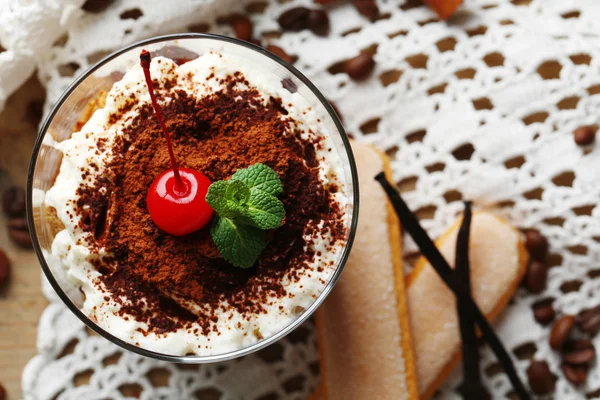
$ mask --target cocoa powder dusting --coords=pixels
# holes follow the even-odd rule
[[[202,172],[212,181],[227,179],[238,169],[262,162],[278,172],[284,189],[280,198],[286,210],[285,225],[268,235],[270,241],[253,268],[245,269],[233,267],[220,256],[210,236],[210,224],[198,232],[182,237],[170,236],[155,226],[146,208],[147,191],[156,176],[170,168],[169,157],[162,133],[148,104],[141,107],[139,114],[126,129],[112,149],[106,172],[96,178],[93,185],[82,185],[79,189],[78,208],[83,217],[80,225],[97,243],[93,245],[98,249],[102,246],[114,256],[94,263],[103,274],[99,280],[112,294],[113,300],[121,303],[121,313],[147,323],[158,334],[189,326],[193,322],[199,323],[204,333],[209,332],[217,318],[214,312],[226,302],[243,314],[264,312],[268,295],[287,296],[282,280],[286,272],[295,281],[315,258],[303,237],[317,238],[326,232],[336,240],[345,236],[342,214],[332,196],[319,181],[315,148],[321,148],[320,139],[304,140],[279,99],[271,98],[266,106],[257,91],[237,84],[248,85],[240,72],[222,82],[225,89],[200,99],[192,97],[182,90],[167,92],[172,99],[162,107],[166,123],[171,133],[176,157],[180,166]],[[172,300],[175,296],[203,305],[208,305],[212,313],[195,315]],[[174,87],[176,81],[163,86]],[[108,209],[110,219],[105,222]],[[104,148],[108,143],[97,143]]]

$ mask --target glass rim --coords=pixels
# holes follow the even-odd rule
[[[309,79],[292,65],[257,45],[231,37],[206,33],[183,33],[158,36],[135,42],[112,53],[91,66],[73,81],[56,102],[42,124],[34,145],[27,175],[27,221],[35,252],[45,275],[54,290],[65,304],[85,325],[104,338],[124,349],[143,356],[163,361],[187,364],[197,364],[212,363],[230,360],[251,354],[280,340],[306,321],[323,302],[337,282],[345,266],[353,244],[358,223],[359,201],[359,191],[357,169],[350,142],[341,122],[330,103]],[[140,46],[178,39],[205,39],[226,42],[252,50],[269,58],[282,66],[306,86],[325,108],[336,127],[342,140],[349,164],[353,189],[352,193],[354,200],[348,238],[335,270],[322,292],[303,313],[277,333],[244,348],[220,354],[180,356],[156,352],[139,347],[118,338],[94,322],[77,307],[59,285],[45,260],[37,235],[33,215],[33,178],[40,150],[49,127],[58,111],[78,86],[94,72],[122,54]]]

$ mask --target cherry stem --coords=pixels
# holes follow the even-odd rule
[[[163,116],[160,107],[157,102],[150,72],[151,55],[147,50],[143,49],[140,54],[140,64],[144,73],[146,84],[147,84],[154,112],[163,131],[167,143],[169,155],[176,183],[175,182],[175,187],[181,191],[185,191],[185,186],[179,172],[178,165],[174,154],[170,135],[164,122]]]

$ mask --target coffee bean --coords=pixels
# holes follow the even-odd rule
[[[575,316],[566,315],[557,320],[552,327],[550,334],[549,341],[550,347],[556,350],[559,350],[567,340],[572,329],[575,323]]]
[[[23,218],[13,218],[8,221],[8,232],[10,239],[20,246],[26,248],[32,247],[32,241],[28,230],[27,221]]]
[[[533,314],[536,321],[542,325],[546,325],[553,321],[555,317],[555,312],[551,304],[540,304],[533,306]]]
[[[593,343],[589,340],[582,339],[574,341],[571,342],[567,342],[564,347],[563,358],[563,362],[567,363],[572,364],[580,365],[589,363],[595,359],[596,355],[595,349]]]
[[[99,13],[103,11],[109,7],[113,1],[114,0],[88,0],[82,5],[82,9],[88,12],[93,13]]]
[[[3,210],[6,215],[10,217],[22,217],[25,215],[26,207],[26,195],[24,190],[16,186],[12,186],[5,191],[2,198],[3,206]]]
[[[4,251],[0,249],[0,287],[7,281],[10,275],[11,268],[11,264],[9,259]]]
[[[307,18],[307,28],[317,35],[322,36],[327,36],[329,32],[330,28],[330,23],[328,15],[325,11],[320,9],[311,10]]]
[[[3,385],[1,383],[0,385],[0,400],[6,400],[6,391]]]
[[[375,0],[352,0],[352,3],[360,13],[372,21],[375,21],[380,15],[378,7]]]
[[[300,31],[308,27],[308,20],[311,10],[307,8],[303,7],[295,7],[286,11],[279,16],[278,21],[279,25],[283,30],[294,31]]]
[[[576,129],[573,133],[574,140],[577,145],[584,146],[592,144],[595,140],[596,132],[596,128],[593,126],[581,126]]]
[[[375,66],[375,62],[373,58],[369,53],[365,52],[361,52],[359,55],[345,62],[344,67],[345,71],[352,79],[356,80],[360,80],[366,78],[373,70]]]
[[[524,280],[525,287],[532,293],[539,293],[543,291],[546,286],[547,274],[547,267],[543,263],[534,260],[530,262],[529,266],[528,266]]]
[[[583,349],[581,350],[576,350],[566,353],[563,358],[563,361],[570,364],[579,365],[586,364],[594,360],[596,356],[595,349]]]
[[[576,339],[578,340],[574,340],[568,341],[565,345],[564,350],[567,351],[577,350],[588,349],[594,349],[594,345],[592,341],[588,339]]]
[[[525,245],[532,259],[544,262],[548,254],[549,249],[549,245],[547,240],[538,230],[530,229],[525,232]]]
[[[584,383],[587,379],[588,371],[586,366],[578,365],[577,366],[564,363],[561,365],[561,369],[564,375],[567,380],[575,385],[580,385]]]
[[[577,324],[581,330],[585,333],[589,334],[594,335],[600,330],[600,305],[599,305],[590,309],[585,309],[580,312],[577,316],[576,320]]]
[[[527,370],[527,375],[529,384],[533,392],[537,394],[548,394],[554,392],[555,388],[555,381],[554,376],[550,370],[546,361],[537,361],[533,360]]]
[[[241,40],[247,41],[251,41],[253,32],[253,25],[251,20],[246,16],[237,14],[231,17],[230,24],[235,33],[236,37]]]
[[[293,57],[289,55],[281,48],[277,46],[273,45],[267,45],[266,49],[280,58],[284,61],[292,65],[295,61],[295,57]]]

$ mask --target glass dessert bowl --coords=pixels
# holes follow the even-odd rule
[[[108,56],[81,75],[59,100],[44,123],[33,152],[28,181],[28,218],[34,246],[45,274],[65,304],[91,329],[127,350],[166,361],[196,363],[220,361],[247,355],[280,339],[305,321],[327,296],[342,271],[352,244],[358,215],[358,181],[349,142],[336,113],[316,88],[298,70],[257,46],[231,38],[202,34],[186,34],[160,37],[137,43]],[[183,181],[202,203],[203,217],[188,232],[180,226],[197,215],[193,206],[190,214],[178,214],[185,196],[167,205],[160,191],[162,176],[177,177],[180,168]],[[153,56],[144,69],[140,64],[140,54],[144,48]],[[170,135],[173,145],[172,157],[164,135]],[[168,180],[161,186],[180,194]],[[150,94],[156,95],[157,108],[152,107]],[[157,115],[164,115],[164,133]]]

